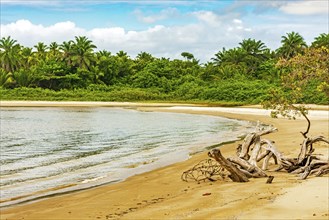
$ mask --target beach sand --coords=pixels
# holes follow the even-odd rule
[[[1,219],[119,219],[253,219],[329,219],[329,180],[328,175],[321,177],[310,177],[305,180],[298,180],[298,176],[284,172],[267,171],[268,174],[275,176],[272,184],[266,184],[266,178],[251,179],[246,183],[234,183],[229,180],[212,182],[185,182],[181,180],[181,174],[192,167],[200,161],[207,158],[207,151],[193,155],[186,161],[181,162],[145,173],[133,176],[122,182],[103,186],[78,192],[53,197],[27,204],[1,209]],[[274,141],[277,147],[284,155],[294,157],[298,155],[303,138],[299,131],[305,131],[307,124],[305,120],[272,119],[262,111],[252,108],[252,113],[244,112],[238,108],[233,111],[224,111],[217,108],[172,107],[154,104],[149,106],[141,105],[124,106],[127,107],[135,107],[142,111],[163,111],[213,115],[244,120],[257,121],[277,127],[279,131],[265,137]],[[326,111],[314,115],[309,136],[323,135],[329,137],[329,119]],[[222,153],[225,157],[234,156],[237,144],[243,141],[221,146]],[[315,144],[315,153],[321,153],[328,156],[329,152],[328,144]],[[272,164],[269,168],[273,170],[276,166]]]

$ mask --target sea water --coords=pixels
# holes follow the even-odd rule
[[[49,195],[78,190],[112,182],[120,181],[132,175],[150,170],[186,159],[192,153],[204,150],[207,146],[237,139],[254,129],[254,125],[250,122],[235,120],[212,116],[156,112],[144,112],[128,109],[97,107],[98,108],[87,107],[83,108],[79,107],[1,107],[0,169],[0,194],[1,198],[0,207],[44,197]]]

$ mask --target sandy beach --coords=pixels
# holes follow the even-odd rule
[[[251,179],[246,183],[234,183],[229,180],[210,182],[185,182],[181,180],[181,174],[192,167],[200,161],[208,158],[206,151],[191,156],[190,159],[145,173],[135,175],[120,183],[106,185],[82,191],[49,198],[31,203],[1,209],[0,219],[29,219],[33,220],[42,219],[192,219],[329,219],[329,176],[317,177],[311,176],[305,180],[299,180],[297,176],[283,172],[272,172],[276,165],[272,164],[267,173],[275,177],[272,184],[266,184],[266,178]],[[241,108],[201,107],[190,105],[123,103],[85,103],[34,102],[17,102],[1,101],[0,106],[82,106],[123,107],[136,108],[142,111],[160,111],[220,116],[242,120],[257,121],[277,127],[278,132],[267,135],[266,138],[274,140],[277,147],[285,156],[294,157],[298,155],[303,138],[300,132],[306,129],[307,123],[304,119],[290,120],[281,118],[275,119],[269,117],[268,111],[253,107]],[[329,136],[329,115],[328,106],[313,107],[310,117],[312,123],[309,136]],[[221,146],[222,153],[225,157],[234,156],[237,144],[243,141],[237,142]],[[329,146],[321,143],[314,145],[316,153],[322,154],[328,157],[329,153]]]

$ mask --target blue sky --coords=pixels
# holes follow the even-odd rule
[[[91,39],[97,46],[99,50],[105,49],[114,53],[124,49],[132,58],[142,51],[148,52],[158,57],[179,58],[182,51],[190,52],[203,62],[208,61],[216,52],[224,47],[229,48],[236,47],[243,39],[252,38],[263,41],[269,48],[274,49],[280,46],[281,37],[287,33],[293,31],[299,32],[309,44],[321,33],[328,33],[329,18],[329,4],[327,0],[304,0],[272,1],[260,0],[256,1],[242,0],[238,1],[228,0],[191,0],[187,1],[183,0],[178,1],[168,0],[83,0],[78,1],[64,0],[45,1],[41,0],[1,0],[1,37],[11,36],[23,45],[31,47],[40,41],[48,43],[55,41],[59,43],[72,39],[78,35],[84,35]]]

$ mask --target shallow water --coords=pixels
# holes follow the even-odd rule
[[[119,181],[131,175],[149,170],[182,160],[187,159],[190,153],[201,150],[210,145],[237,139],[253,129],[253,125],[248,122],[210,116],[153,112],[142,112],[133,110],[114,108],[68,108],[17,108],[10,107],[1,109],[1,126],[0,171],[1,206],[59,192],[75,190],[115,181]],[[5,200],[16,198],[10,202]]]

